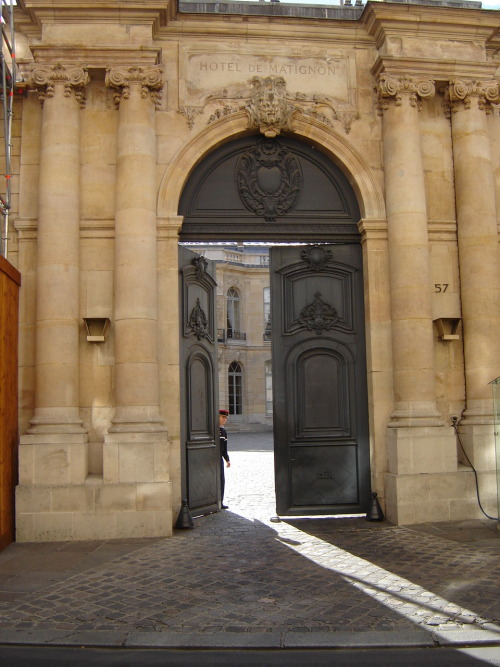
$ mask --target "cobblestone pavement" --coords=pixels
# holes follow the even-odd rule
[[[198,645],[215,645],[217,637],[258,637],[263,645],[267,636],[300,637],[303,644],[318,638],[324,643],[341,636],[386,637],[428,637],[430,644],[451,642],[466,637],[490,643],[500,640],[500,534],[493,520],[402,527],[383,522],[367,522],[364,517],[296,519],[271,522],[274,511],[273,455],[271,433],[229,435],[232,467],[226,471],[226,511],[195,519],[195,528],[175,531],[173,538],[161,539],[45,544],[12,544],[0,554],[0,642],[42,638],[48,643],[63,635],[69,638],[107,637],[107,643],[120,643],[133,636],[148,637],[151,645],[171,637],[197,639]]]

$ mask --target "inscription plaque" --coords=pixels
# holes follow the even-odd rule
[[[347,58],[328,56],[324,58],[291,56],[263,56],[221,53],[190,53],[186,54],[185,90],[180,92],[183,104],[199,104],[209,93],[213,95],[215,91],[220,91],[222,87],[227,91],[229,96],[240,86],[246,86],[249,79],[255,76],[281,76],[286,78],[289,92],[300,92],[301,95],[312,96],[322,89],[332,98],[345,103],[350,102],[349,65]]]

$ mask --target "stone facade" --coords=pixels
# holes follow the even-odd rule
[[[24,94],[16,100],[13,130],[13,205],[8,258],[22,273],[20,320],[20,453],[17,498],[17,540],[36,541],[170,535],[180,506],[178,236],[183,222],[177,211],[184,184],[194,167],[220,145],[246,133],[294,136],[323,152],[346,173],[359,201],[364,267],[372,488],[377,491],[389,520],[398,523],[480,517],[470,461],[478,472],[483,500],[491,511],[495,498],[493,407],[490,382],[500,374],[500,269],[498,239],[500,196],[500,42],[497,11],[481,10],[479,3],[368,3],[365,7],[287,8],[260,3],[216,5],[153,0],[23,0],[16,11],[17,58]],[[88,342],[82,318],[108,318],[110,323],[103,343]],[[461,416],[459,431],[468,460],[463,455],[450,420]]]
[[[271,363],[269,254],[267,248],[245,251],[241,245],[237,248],[222,248],[216,251],[211,247],[205,247],[202,255],[208,258],[213,257],[216,262],[218,343],[219,383],[219,405],[230,408],[230,420],[229,427],[231,431],[257,429],[272,430],[272,398]],[[228,328],[228,294],[229,290],[236,291],[239,303],[239,318],[241,330],[235,336]],[[228,374],[232,364],[238,364],[242,374],[241,382],[242,390],[241,405],[236,406],[237,402],[229,389]]]

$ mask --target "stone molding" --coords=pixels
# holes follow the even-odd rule
[[[42,104],[45,99],[54,97],[56,86],[64,86],[64,97],[70,97],[73,93],[82,108],[85,103],[85,87],[89,82],[89,75],[86,67],[70,65],[65,65],[58,63],[52,66],[46,65],[36,65],[31,69],[30,78],[30,85],[36,89]]]
[[[371,219],[362,217],[358,223],[358,228],[361,238],[362,243],[369,240],[388,240],[387,218],[383,218]]]
[[[397,106],[403,105],[403,99],[407,99],[411,106],[420,109],[422,100],[431,99],[435,93],[435,88],[434,81],[430,79],[420,79],[406,74],[397,77],[384,73],[379,76],[375,89],[377,96],[377,107],[380,116],[385,110],[389,108],[391,101]]]
[[[156,46],[150,46],[142,45],[139,50],[136,46],[120,45],[101,45],[97,46],[87,45],[78,45],[78,47],[63,45],[34,44],[30,48],[35,63],[39,65],[49,65],[60,62],[75,66],[85,64],[92,78],[92,69],[105,69],[111,67],[126,67],[132,64],[147,66],[152,66],[160,64],[161,58],[161,49]],[[18,66],[22,68],[33,64],[20,59]]]
[[[151,66],[145,67],[137,65],[125,67],[118,67],[108,68],[106,72],[105,82],[107,86],[118,90],[114,97],[116,106],[119,106],[122,99],[128,99],[130,96],[130,88],[135,85],[141,87],[141,98],[145,99],[149,98],[156,108],[159,106],[161,99],[161,92],[163,88],[163,68],[159,66]]]
[[[456,112],[462,109],[470,110],[474,99],[478,109],[483,110],[487,113],[491,113],[493,104],[500,104],[500,84],[495,81],[480,81],[456,79],[449,82],[445,90],[445,99],[449,102],[451,111]]]

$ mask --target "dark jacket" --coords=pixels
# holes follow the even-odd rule
[[[221,426],[220,429],[220,450],[222,458],[227,462],[229,462],[229,458],[227,446],[227,433],[225,428]]]

